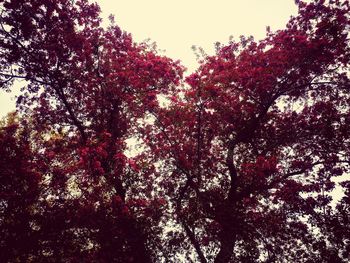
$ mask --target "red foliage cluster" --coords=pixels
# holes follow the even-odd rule
[[[348,262],[350,255],[350,192],[349,188],[350,142],[349,22],[350,6],[347,0],[297,2],[300,14],[291,18],[285,29],[275,32],[267,31],[266,39],[256,42],[252,37],[218,47],[216,55],[204,57],[199,69],[184,80],[182,76],[184,69],[179,63],[160,55],[150,45],[133,43],[131,36],[113,23],[106,29],[100,26],[99,7],[84,0],[0,0],[0,84],[2,89],[11,90],[15,80],[24,80],[21,94],[17,101],[17,113],[0,124],[0,259],[6,262],[174,262],[194,260],[198,262]],[[334,189],[345,191],[341,200],[332,200]],[[128,140],[133,140],[139,148],[130,154]],[[160,106],[160,100],[166,100],[166,106]]]

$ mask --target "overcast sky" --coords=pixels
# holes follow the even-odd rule
[[[124,30],[132,33],[135,41],[139,42],[149,38],[157,43],[160,50],[166,50],[164,54],[176,60],[181,60],[183,65],[187,67],[189,73],[196,68],[196,58],[191,48],[192,45],[200,46],[210,54],[214,52],[214,43],[218,41],[223,43],[227,43],[231,34],[236,40],[241,35],[247,36],[252,35],[257,39],[264,38],[266,26],[270,26],[272,30],[280,29],[284,27],[290,16],[296,14],[296,8],[293,0],[178,0],[98,0],[102,10],[102,14],[105,21],[111,13],[115,16],[116,23]],[[0,91],[0,117],[14,109],[14,95]]]
[[[168,56],[175,59],[180,59],[190,72],[196,68],[196,61],[191,46],[195,45],[203,47],[208,53],[212,53],[214,49],[214,43],[218,41],[224,43],[228,42],[230,34],[238,39],[240,35],[252,35],[257,39],[264,37],[266,30],[266,26],[271,26],[272,29],[280,29],[284,27],[290,16],[296,14],[296,7],[293,0],[183,0],[150,0],[146,1],[142,0],[100,0],[98,2],[102,9],[104,17],[108,17],[109,13],[115,15],[116,23],[123,29],[131,33],[136,41],[141,41],[149,38],[157,42],[159,49],[165,49]]]

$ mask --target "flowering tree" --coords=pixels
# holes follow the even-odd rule
[[[21,80],[22,92],[17,101],[17,113],[1,124],[0,137],[0,231],[1,235],[0,250],[7,262],[174,262],[195,260],[201,262],[346,262],[350,254],[349,225],[349,183],[346,179],[350,164],[349,45],[349,1],[315,1],[308,4],[299,2],[299,15],[291,19],[284,30],[268,32],[266,38],[258,42],[249,37],[218,47],[216,55],[205,57],[198,70],[182,82],[183,67],[170,59],[157,54],[155,49],[145,44],[137,44],[111,20],[111,25],[106,30],[100,26],[99,7],[84,0],[75,1],[63,0],[0,0],[2,10],[0,20],[0,87],[9,91],[15,81]],[[132,137],[141,146],[133,156],[127,154],[127,142]],[[332,189],[345,190],[344,198],[332,202]],[[165,106],[158,105],[163,99]]]
[[[11,219],[1,219],[2,232],[7,238],[0,246],[10,262],[20,261],[73,262],[79,260],[105,262],[150,262],[152,252],[147,244],[152,235],[156,236],[158,212],[164,201],[155,193],[148,190],[153,182],[144,179],[152,170],[151,166],[138,172],[133,160],[125,157],[126,144],[125,140],[130,137],[147,110],[158,107],[157,95],[169,93],[180,80],[183,68],[170,59],[157,55],[153,48],[143,44],[135,44],[130,35],[121,31],[113,22],[107,30],[100,27],[99,7],[86,1],[54,0],[43,0],[23,1],[1,1],[0,42],[1,50],[0,67],[1,85],[3,89],[10,89],[15,80],[22,80],[22,93],[17,99],[18,113],[21,120],[19,125],[27,128],[28,147],[36,151],[34,156],[29,150],[16,157],[21,147],[14,144],[7,154],[13,163],[28,166],[23,162],[15,161],[20,158],[39,164],[44,163],[47,168],[41,173],[40,190],[36,206],[29,209],[32,219],[25,221],[26,227],[35,229],[36,247],[21,250],[24,254],[18,256],[19,246],[29,246],[23,242],[16,245],[8,242],[16,234],[4,222]],[[10,179],[16,170],[6,168],[1,176],[2,184],[6,182],[13,183],[12,188],[16,188],[17,181]],[[10,214],[10,195],[4,194],[1,199],[6,217]],[[4,143],[25,140],[21,137],[11,137],[6,126],[3,133]],[[20,179],[27,180],[28,175],[15,173]],[[8,161],[4,159],[1,164],[5,165]],[[6,249],[13,244],[12,250]],[[1,158],[7,158],[5,152]]]
[[[175,252],[192,253],[186,248],[190,246],[196,251],[199,262],[335,262],[345,262],[350,252],[349,239],[343,237],[349,232],[348,223],[349,215],[348,182],[342,182],[347,194],[336,209],[332,208],[332,191],[335,187],[335,176],[348,177],[350,156],[349,147],[349,54],[349,1],[316,1],[309,4],[299,2],[299,16],[291,18],[286,29],[275,32],[268,31],[265,39],[256,43],[252,38],[241,38],[241,42],[233,42],[218,48],[216,55],[205,57],[198,70],[187,78],[188,86],[171,98],[170,106],[153,114],[159,129],[154,129],[149,125],[145,125],[144,140],[149,143],[154,162],[160,161],[162,174],[168,174],[162,181],[173,203],[171,217],[183,228],[178,232],[170,232],[166,241],[177,240]]]

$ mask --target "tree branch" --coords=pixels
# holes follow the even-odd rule
[[[61,101],[62,101],[66,108],[74,125],[76,126],[81,136],[83,144],[85,144],[87,141],[87,136],[85,132],[85,129],[83,125],[77,118],[74,113],[72,108],[69,103],[64,93],[63,89],[55,85],[52,85],[58,96]]]
[[[230,177],[230,187],[228,195],[228,198],[230,201],[234,201],[235,199],[237,187],[237,177],[238,177],[236,168],[234,164],[233,157],[234,159],[234,149],[236,144],[234,140],[230,141],[228,148],[226,160],[226,164],[228,168]]]
[[[0,75],[6,77],[11,78],[15,78],[28,80],[39,83],[39,84],[46,85],[50,85],[49,83],[41,80],[36,79],[31,77],[18,75],[14,74],[9,74],[0,72]]]
[[[199,243],[196,239],[195,235],[194,234],[185,221],[183,221],[182,224],[185,230],[185,231],[194,247],[199,257],[201,263],[207,263],[207,261],[202,251]]]
[[[201,263],[207,263],[207,261],[202,250],[201,249],[200,245],[195,236],[187,224],[185,219],[182,217],[181,212],[181,204],[182,200],[184,197],[185,193],[190,186],[191,184],[191,178],[188,178],[186,183],[184,187],[180,190],[179,196],[176,201],[176,212],[183,227],[184,227],[186,234],[189,238],[197,253]]]
[[[202,136],[201,131],[202,119],[203,103],[200,103],[197,108],[198,108],[197,125],[198,125],[197,130],[197,157],[198,179],[198,183],[201,184],[201,148]],[[198,89],[198,93],[197,95],[199,100],[201,100],[201,86],[199,86]]]

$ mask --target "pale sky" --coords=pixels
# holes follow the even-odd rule
[[[236,40],[241,35],[247,36],[252,35],[257,39],[264,38],[266,26],[270,26],[274,30],[283,28],[291,15],[295,15],[297,10],[293,0],[175,0],[98,0],[104,20],[112,13],[115,17],[116,23],[125,31],[132,33],[135,41],[139,42],[149,38],[157,43],[160,50],[166,50],[164,54],[176,60],[181,60],[183,65],[188,68],[187,75],[197,67],[196,58],[191,48],[192,45],[200,46],[209,54],[213,54],[215,42],[227,43],[231,34]],[[15,108],[14,94],[10,94],[0,91],[0,117]]]
[[[142,41],[148,38],[157,42],[159,48],[167,50],[165,54],[174,59],[180,59],[185,66],[192,72],[196,67],[196,60],[191,47],[192,45],[201,46],[209,53],[214,52],[214,43],[218,41],[223,43],[227,43],[230,35],[234,36],[237,40],[240,35],[248,36],[252,35],[257,39],[264,38],[267,26],[271,26],[271,30],[284,28],[284,27],[290,16],[296,14],[297,10],[293,0],[218,0],[214,1],[210,0],[137,0],[97,0],[100,5],[105,19],[110,14],[115,15],[116,22],[122,29],[132,33],[134,39],[138,42]]]

